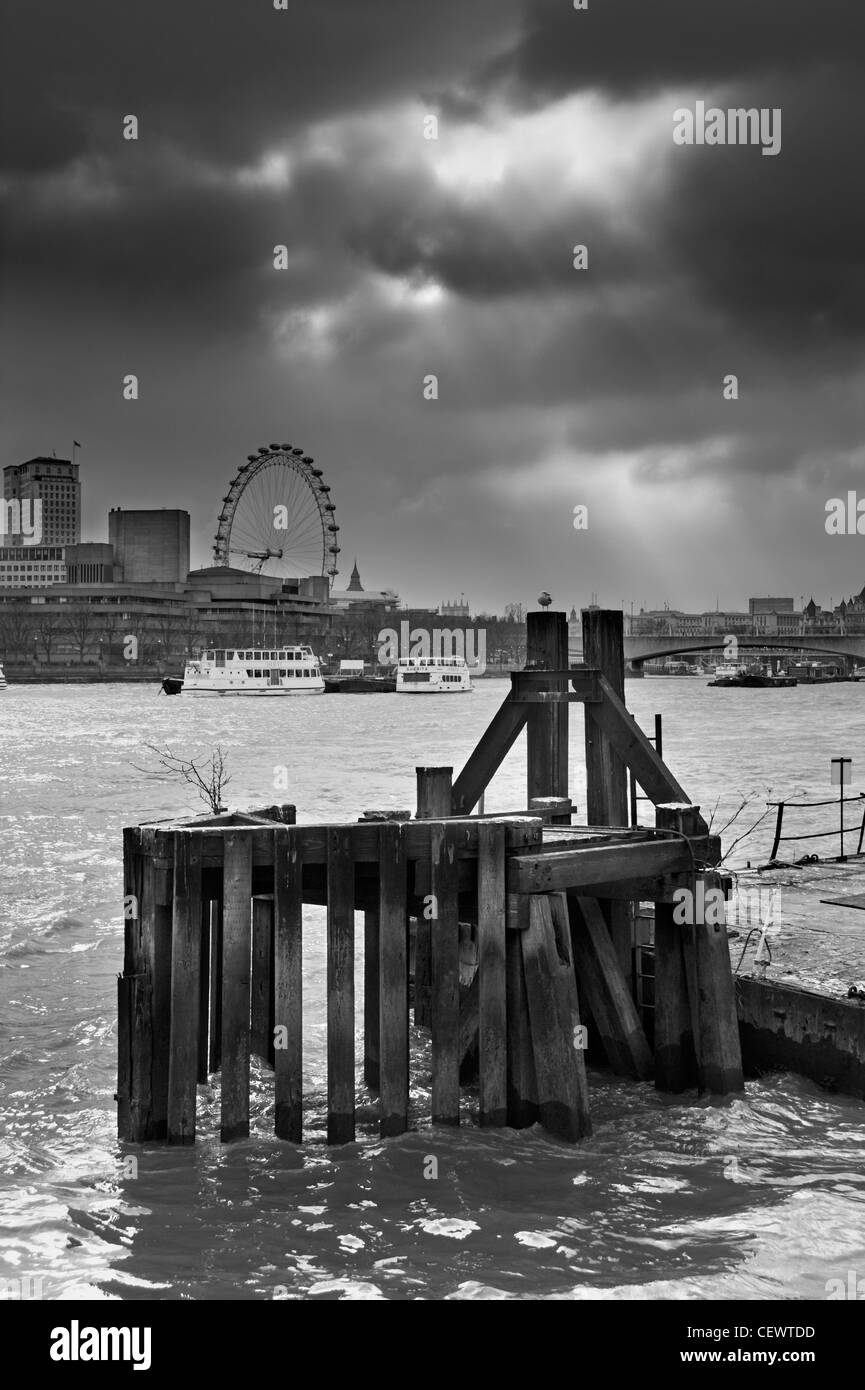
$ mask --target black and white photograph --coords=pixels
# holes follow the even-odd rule
[[[865,1273],[865,10],[851,0],[2,0],[0,72],[0,1298],[31,1323],[23,1364],[46,1375],[232,1371],[248,1380],[288,1351],[292,1315],[249,1304],[348,1302],[564,1302],[592,1304],[576,1329],[593,1365],[699,1378],[702,1365],[805,1365],[825,1377],[855,1354]]]

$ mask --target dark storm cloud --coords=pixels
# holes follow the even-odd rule
[[[568,0],[527,0],[524,34],[508,54],[491,65],[488,78],[514,77],[531,103],[591,86],[622,96],[683,82],[744,80],[775,71],[812,69],[822,64],[865,68],[865,10],[849,0],[789,0],[773,4],[760,0],[590,0],[586,11],[575,11]]]
[[[73,154],[117,149],[122,114],[137,113],[149,139],[174,143],[229,163],[243,161],[309,122],[348,111],[363,111],[383,100],[412,94],[454,78],[503,42],[520,10],[515,0],[436,0],[435,4],[388,0],[291,0],[287,11],[275,11],[271,0],[147,0],[143,3],[120,3],[116,0],[12,0],[6,6],[5,58],[0,61],[0,155],[3,167],[18,170],[59,167]]]

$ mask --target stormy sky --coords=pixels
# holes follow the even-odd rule
[[[546,587],[559,607],[586,604],[744,608],[751,593],[838,599],[865,586],[865,537],[826,535],[826,500],[865,488],[865,11],[847,0],[591,0],[582,12],[568,0],[295,0],[280,11],[268,0],[6,0],[0,95],[2,150],[2,462],[81,445],[85,539],[106,539],[108,506],[180,506],[191,512],[193,564],[207,564],[221,499],[238,464],[259,445],[290,440],[314,455],[331,487],[341,528],[341,587],[356,553],[366,588],[393,587],[411,604],[432,604],[463,591],[475,610],[533,601]],[[674,112],[696,106],[781,108],[782,150],[773,158],[753,146],[675,145]],[[122,379],[137,374],[140,399],[123,401]],[[138,141],[123,140],[123,117],[138,117]],[[573,269],[574,245],[588,246],[588,269]],[[738,376],[739,400],[723,399],[726,375]],[[576,505],[588,506],[588,530],[573,529]],[[424,400],[424,377],[438,377],[438,400]],[[288,247],[287,269],[274,269],[273,246]],[[438,139],[425,139],[427,116],[438,117]]]

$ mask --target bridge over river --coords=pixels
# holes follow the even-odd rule
[[[814,634],[777,636],[741,634],[735,635],[739,648],[758,648],[762,650],[795,651],[814,654],[823,658],[840,658],[865,664],[865,635],[853,636],[838,634]],[[644,661],[712,650],[723,651],[729,644],[731,634],[707,634],[696,635],[662,635],[626,636],[624,640],[624,659],[638,668]]]

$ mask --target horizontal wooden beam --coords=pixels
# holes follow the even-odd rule
[[[692,865],[690,852],[686,841],[665,839],[623,843],[509,856],[507,868],[507,891],[513,893],[559,892],[573,890],[587,896],[616,896],[606,890],[626,881],[663,879],[668,874],[685,872]]]
[[[327,834],[335,828],[345,829],[350,840],[353,860],[357,864],[377,865],[379,857],[378,839],[380,822],[362,820],[343,827],[316,826],[232,825],[231,833],[252,839],[253,867],[271,866],[274,861],[274,835],[288,835],[298,846],[305,866],[327,864]],[[408,860],[429,860],[433,827],[452,826],[458,856],[471,858],[478,854],[479,828],[485,819],[498,822],[503,818],[497,817],[415,821],[399,823]],[[169,861],[175,831],[201,834],[202,866],[209,869],[222,863],[226,830],[215,826],[190,826],[180,822],[170,831],[163,829],[151,830],[152,840],[149,857]],[[506,848],[511,851],[541,845],[543,834],[542,817],[528,813],[507,818],[505,825]]]

